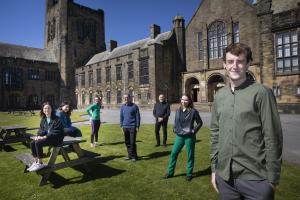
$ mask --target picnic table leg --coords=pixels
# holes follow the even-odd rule
[[[78,143],[74,144],[72,144],[73,148],[75,152],[79,158],[84,157],[84,154],[81,149]],[[85,162],[83,165],[84,167],[87,172],[90,172],[90,169],[89,169],[87,164]]]
[[[65,161],[68,162],[70,161],[70,156],[69,158],[68,153],[63,149],[65,148],[61,148],[61,153]]]
[[[53,150],[51,154],[47,165],[52,168],[54,165],[58,154],[61,148],[62,147],[53,147]],[[53,172],[49,171],[51,172],[47,172],[44,174],[42,174],[42,178],[39,184],[39,186],[42,186],[46,184],[48,179],[49,179],[50,175]]]

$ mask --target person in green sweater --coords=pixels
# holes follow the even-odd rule
[[[100,119],[100,111],[102,107],[102,101],[101,97],[95,97],[94,100],[94,104],[90,105],[86,110],[90,118],[91,122],[92,131],[91,136],[91,147],[96,147],[97,144],[98,146],[98,134],[101,122]]]
[[[274,199],[275,188],[279,183],[281,169],[283,140],[281,124],[276,105],[276,100],[271,89],[247,79],[247,71],[252,60],[252,53],[250,48],[246,44],[238,43],[226,47],[223,56],[223,65],[229,78],[229,85],[222,88],[216,93],[212,109],[211,129],[211,167],[212,173],[211,180],[213,187],[219,194],[220,199],[254,199],[269,200]]]

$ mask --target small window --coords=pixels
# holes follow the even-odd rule
[[[111,102],[111,93],[112,92],[108,91],[106,93],[106,100],[107,104],[110,104]]]
[[[280,73],[285,73],[298,72],[299,70],[299,66],[298,45],[298,36],[296,31],[291,31],[289,32],[285,32],[276,34],[275,42],[276,46],[276,51],[275,49],[276,55],[276,71]]]
[[[122,102],[122,94],[121,90],[117,90],[117,104],[121,104]]]
[[[203,60],[204,59],[203,56],[203,44],[202,40],[203,40],[202,36],[202,32],[198,32],[198,58],[199,60]]]
[[[300,86],[299,84],[296,88],[296,95],[299,96],[300,96]]]
[[[151,93],[147,93],[147,100],[150,100],[151,98]]]
[[[111,81],[111,67],[106,67],[106,83],[110,83]]]
[[[273,92],[275,97],[277,97],[281,96],[281,90],[280,86],[276,85],[274,86],[273,87]]]
[[[128,80],[133,79],[134,75],[133,67],[133,63],[131,62],[129,63],[128,64]]]
[[[239,43],[240,42],[239,29],[239,23],[237,22],[235,23],[233,23],[233,43]]]
[[[98,85],[101,84],[101,68],[96,70],[97,78],[97,83]]]
[[[93,85],[93,71],[89,71],[88,75],[89,77],[89,81],[88,79],[89,83],[89,87],[92,87]]]
[[[122,65],[116,65],[116,80],[118,81],[122,80]]]

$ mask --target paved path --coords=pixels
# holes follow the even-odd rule
[[[286,114],[280,114],[283,132],[283,159],[300,166],[300,115]],[[101,114],[101,118],[104,123],[114,124],[119,123],[119,110],[108,110],[104,109]],[[154,119],[152,115],[152,110],[141,110],[141,123],[146,124],[154,124]],[[204,123],[204,126],[209,127],[211,114],[209,113],[204,113],[200,112],[201,117]],[[169,121],[169,125],[174,123],[174,117],[175,113],[176,112],[172,111]],[[89,124],[89,121],[78,123],[78,125],[83,124]],[[87,115],[82,117],[88,119]]]

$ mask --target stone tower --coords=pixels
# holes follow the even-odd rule
[[[60,102],[68,100],[71,104],[76,105],[75,90],[75,68],[83,65],[95,54],[106,50],[105,41],[104,18],[104,10],[94,10],[78,4],[74,3],[73,0],[46,0],[45,32],[45,48],[53,51],[59,66],[60,78]]]

